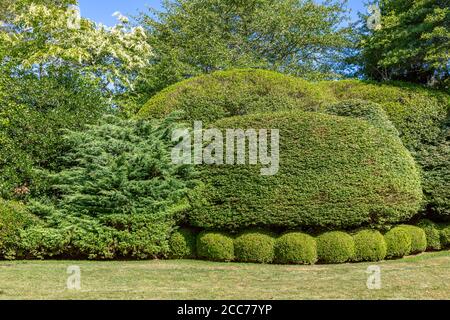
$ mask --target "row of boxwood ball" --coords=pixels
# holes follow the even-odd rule
[[[383,234],[375,230],[361,230],[352,234],[340,231],[327,232],[315,237],[299,232],[290,232],[277,236],[271,233],[259,230],[247,231],[235,236],[220,232],[204,231],[198,234],[188,229],[180,229],[172,235],[170,242],[172,258],[199,258],[214,261],[233,261],[261,263],[297,264],[332,263],[359,262],[364,261],[379,261],[385,259],[400,258],[407,255],[420,253],[428,250],[439,250],[450,245],[450,226],[440,227],[428,220],[424,220],[418,226],[408,225],[400,225]]]

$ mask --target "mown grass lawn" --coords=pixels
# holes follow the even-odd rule
[[[399,260],[369,263],[334,265],[292,266],[222,263],[186,260],[174,261],[135,261],[127,262],[119,261],[109,262],[87,261],[0,261],[0,299],[446,299],[450,299],[450,251],[444,252],[428,253]],[[366,270],[369,265],[377,265],[381,267],[382,288],[378,290],[369,290],[366,285],[367,277]],[[66,290],[67,267],[72,265],[80,266],[81,272],[81,290]]]

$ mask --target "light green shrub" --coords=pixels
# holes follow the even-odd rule
[[[424,231],[424,230],[419,227],[414,226],[410,225],[402,225],[398,227],[404,229],[408,233],[411,238],[411,253],[420,253],[426,251],[427,247],[427,242],[426,235]]]
[[[384,236],[387,246],[387,258],[397,258],[405,256],[411,253],[411,238],[408,232],[403,228],[399,227],[395,227],[386,233]]]
[[[440,239],[441,235],[440,233],[439,226],[430,220],[424,219],[417,224],[417,226],[423,229],[426,235],[427,245],[427,250],[440,250],[442,246],[441,245]]]
[[[281,236],[276,240],[275,249],[275,255],[277,263],[286,264],[313,264],[317,262],[317,247],[316,242],[314,238],[306,234],[298,232],[291,232],[285,234]]]
[[[170,252],[170,257],[176,259],[191,258],[195,258],[196,254],[196,242],[197,234],[193,231],[189,229],[179,229],[172,234],[169,240]]]
[[[355,254],[354,261],[379,261],[383,260],[386,256],[387,252],[387,246],[383,236],[379,231],[373,230],[363,230],[356,233],[353,237],[355,244]]]
[[[274,250],[275,240],[273,235],[271,234],[259,231],[248,231],[241,234],[235,238],[234,243],[234,250],[235,256],[237,260],[243,262],[266,263],[271,263],[274,259]]]
[[[348,233],[337,231],[325,233],[317,237],[317,248],[319,261],[326,263],[343,263],[349,261],[353,259],[355,254],[355,244],[353,239]]]
[[[233,238],[225,234],[218,232],[212,232],[204,231],[198,235],[197,240],[197,253],[199,257],[214,261],[232,261],[234,258],[234,247]]]

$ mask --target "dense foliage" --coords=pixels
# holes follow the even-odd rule
[[[378,261],[382,260],[386,257],[387,251],[387,247],[383,235],[379,231],[373,230],[362,230],[357,232],[353,237],[355,244],[355,252],[354,261]]]
[[[24,74],[19,78],[12,78],[0,74],[0,195],[4,197],[26,198],[31,193],[36,193],[43,187],[35,172],[35,168],[56,169],[60,164],[60,156],[66,149],[64,142],[61,138],[63,129],[80,130],[86,124],[95,122],[107,109],[107,102],[93,82],[88,80],[80,75],[60,70],[53,70],[44,77],[39,77],[32,74]]]
[[[13,248],[20,240],[20,231],[33,224],[35,220],[23,204],[11,201],[7,201],[0,199],[0,257],[4,257],[9,258],[14,257],[15,253]]]
[[[256,165],[206,165],[198,166],[199,176],[203,183],[190,194],[192,209],[189,214],[189,220],[192,225],[205,228],[237,229],[254,226],[269,227],[310,227],[332,229],[357,227],[363,225],[378,225],[406,221],[418,212],[422,196],[419,173],[411,156],[398,139],[362,120],[308,112],[285,112],[228,118],[214,123],[215,128],[228,129],[232,128],[247,129],[276,128],[280,130],[279,172],[271,176],[262,176],[259,169],[267,167],[260,163]]]
[[[450,36],[448,31],[450,27],[450,7],[448,1],[411,0],[382,0],[377,1],[381,14],[381,27],[371,31],[367,27],[367,16],[363,16],[363,26],[361,30],[360,49],[356,60],[362,67],[362,73],[367,77],[378,80],[401,80],[449,88],[450,82],[449,56],[450,44]]]
[[[442,248],[441,243],[439,226],[435,223],[429,220],[426,219],[419,221],[418,226],[424,230],[426,236],[427,244],[427,249],[430,250],[439,250]]]
[[[346,48],[350,45],[348,38],[348,30],[342,27],[345,17],[345,4],[335,0],[319,3],[309,0],[305,1],[287,0],[249,0],[245,1],[227,0],[172,0],[163,2],[163,11],[152,10],[148,13],[142,15],[140,21],[149,33],[149,42],[155,54],[141,84],[141,89],[145,94],[153,93],[169,85],[191,76],[229,68],[260,67],[313,78],[334,77],[340,68]]]
[[[199,234],[197,238],[197,253],[199,257],[214,261],[230,261],[234,260],[234,243],[232,237],[222,233],[216,232],[210,232],[206,231]]]
[[[401,225],[397,227],[399,228],[403,228],[408,234],[411,239],[411,253],[416,254],[416,253],[420,253],[426,251],[427,247],[427,242],[426,235],[424,231],[424,230],[419,227],[410,225]]]
[[[192,258],[196,258],[196,248],[197,234],[193,231],[189,229],[179,229],[172,234],[169,240],[170,252],[170,257],[175,259]]]
[[[346,109],[344,115],[369,119],[375,117],[375,125],[384,126],[393,132],[398,131],[403,143],[413,154],[415,158],[423,167],[423,182],[427,203],[427,211],[444,218],[449,216],[450,190],[448,167],[450,156],[448,149],[448,116],[450,112],[450,96],[441,92],[403,83],[375,83],[352,80],[312,83],[296,78],[269,71],[248,69],[218,72],[208,75],[193,78],[174,85],[160,92],[147,102],[138,114],[139,118],[162,117],[175,110],[183,110],[185,119],[202,121],[211,123],[221,118],[256,113],[298,109],[308,111],[316,111],[336,113],[335,108]],[[373,103],[380,105],[387,115],[388,120],[383,113]]]
[[[411,253],[412,246],[412,242],[411,237],[409,233],[405,228],[399,227],[395,227],[387,232],[384,236],[386,242],[387,248],[387,258],[397,258],[405,256]]]
[[[89,126],[83,131],[71,131],[66,133],[64,140],[69,147],[61,161],[61,170],[55,173],[43,171],[39,174],[49,185],[45,197],[39,202],[34,201],[31,207],[34,213],[42,218],[49,228],[53,228],[69,241],[64,253],[69,256],[86,256],[92,258],[113,258],[117,256],[128,256],[143,258],[166,254],[168,250],[168,238],[174,227],[180,211],[185,209],[185,196],[191,182],[191,170],[187,167],[172,164],[170,157],[170,135],[173,128],[173,118],[160,123],[151,123],[139,121],[122,120],[111,115],[103,118],[98,124]],[[38,243],[32,239],[46,234],[40,228],[37,233],[33,230],[25,233],[24,237]],[[48,255],[56,253],[48,251]]]
[[[327,263],[343,263],[349,261],[353,259],[355,254],[355,244],[353,238],[348,234],[344,232],[336,231],[324,233],[316,238],[317,246],[318,258],[320,262]]]
[[[277,263],[286,264],[313,264],[317,262],[317,247],[316,242],[314,238],[306,234],[297,232],[291,232],[280,236],[276,241],[275,248],[275,258]]]
[[[269,263],[273,261],[275,255],[274,251],[275,239],[272,234],[256,231],[247,231],[235,237],[234,244],[234,250],[235,256],[238,261],[244,262],[265,263]]]

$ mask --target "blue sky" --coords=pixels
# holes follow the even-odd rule
[[[161,0],[79,0],[80,8],[82,16],[104,24],[110,26],[115,25],[116,19],[112,15],[114,12],[119,11],[125,15],[136,15],[140,11],[145,11],[147,6],[158,9],[161,9]],[[349,0],[348,5],[352,10],[352,17],[356,18],[358,11],[366,11],[364,3],[366,1],[360,0]]]

